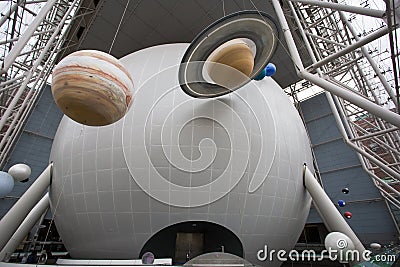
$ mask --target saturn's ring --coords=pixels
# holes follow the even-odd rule
[[[241,87],[259,74],[265,67],[275,52],[278,41],[278,28],[276,23],[271,16],[263,12],[253,10],[249,10],[230,14],[218,20],[209,26],[198,35],[192,42],[186,51],[180,65],[178,77],[181,88],[187,94],[193,97],[200,98],[208,98],[217,97],[231,92]],[[241,38],[250,40],[255,44],[254,67],[246,82],[230,88],[211,82],[203,77],[203,70],[204,64],[212,52],[225,43],[231,40]]]

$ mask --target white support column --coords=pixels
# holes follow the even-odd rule
[[[280,5],[279,0],[272,0],[272,2],[274,9],[276,13],[286,41],[288,48],[289,52],[291,56],[296,69],[296,71],[300,71],[304,69],[303,62],[302,64],[301,58],[298,51],[289,27],[282,9]]]
[[[335,95],[340,97],[362,108],[392,124],[400,128],[400,115],[395,113],[376,104],[367,99],[348,90],[346,90],[324,79],[317,76],[306,71],[299,71],[298,76],[313,83],[330,92]]]
[[[335,231],[340,232],[348,236],[353,242],[357,251],[362,255],[365,249],[361,242],[347,223],[320,185],[314,176],[308,168],[304,165],[304,184],[306,188],[310,194],[313,200],[317,207],[317,210],[320,214],[327,226],[330,231]]]
[[[50,185],[52,173],[52,168],[53,164],[51,163],[42,173],[29,188],[14,205],[3,217],[0,222],[0,250],[2,250],[7,243],[23,221],[27,215],[38,202],[48,186]]]
[[[43,196],[43,197],[34,207],[29,213],[25,219],[12,236],[6,245],[0,253],[0,261],[8,258],[16,249],[35,224],[40,218],[47,210],[49,206],[49,192]]]

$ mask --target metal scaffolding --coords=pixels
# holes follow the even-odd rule
[[[34,106],[36,101],[48,79],[55,64],[65,50],[77,45],[77,40],[67,38],[71,32],[79,30],[81,26],[77,25],[86,23],[87,18],[93,11],[95,7],[91,1],[75,0],[71,1],[66,0],[33,1],[20,0],[16,1],[7,1],[5,11],[0,20],[0,28],[1,32],[0,49],[1,64],[0,73],[0,166],[4,165],[11,150],[17,140],[27,118]]]
[[[369,7],[368,1],[364,1],[364,6],[353,6],[341,4],[336,1],[291,0],[284,3],[282,10],[287,22],[292,26],[290,30],[292,36],[285,36],[290,48],[290,38],[295,35],[299,36],[307,49],[308,55],[312,60],[312,64],[308,66],[303,66],[298,52],[294,49],[290,51],[300,77],[306,79],[290,87],[290,95],[293,96],[315,84],[324,89],[345,143],[356,151],[366,172],[370,175],[385,200],[399,231],[400,191],[400,138],[399,131],[400,117],[398,113],[399,53],[395,38],[399,24],[399,9],[396,15],[392,4],[389,0],[385,9],[373,9]],[[370,44],[379,38],[385,38],[391,45],[391,51],[386,51],[391,66],[386,69],[378,64],[373,54],[381,52],[374,49]],[[351,22],[357,16],[365,16],[378,18],[382,21],[380,26],[367,32],[357,32]],[[392,73],[392,80],[384,76],[386,72]],[[275,9],[280,8],[275,0]]]

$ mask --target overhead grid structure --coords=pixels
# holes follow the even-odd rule
[[[324,90],[345,143],[356,151],[360,159],[362,166],[369,175],[385,200],[398,231],[400,222],[400,154],[398,94],[399,82],[399,52],[397,35],[399,34],[399,7],[395,8],[393,1],[386,1],[386,8],[374,9],[369,6],[368,0],[362,2],[362,6],[352,6],[339,3],[335,1],[292,0],[284,2],[282,9],[289,24],[294,26],[291,30],[294,39],[299,38],[305,46],[313,63],[303,67],[301,62],[294,60],[300,77],[305,79],[285,89],[290,96],[298,102],[298,94],[316,84]],[[376,18],[379,26],[367,31],[356,30],[353,24],[354,18],[364,16]],[[376,43],[378,39],[390,45],[385,51],[379,51]],[[296,58],[296,51],[290,51],[292,56]]]
[[[1,3],[2,12],[0,20],[0,59],[1,63],[0,74],[0,166],[4,166],[10,152],[17,140],[27,118],[35,105],[37,99],[48,80],[55,64],[65,49],[79,45],[79,39],[67,39],[68,33],[74,31],[81,34],[89,22],[98,1],[68,0],[30,1],[24,0],[10,1]]]
[[[286,1],[272,0],[276,13],[283,13],[280,21],[288,46],[288,50],[297,68],[299,77],[304,80],[285,89],[295,101],[303,90],[315,84],[326,90],[327,96],[345,142],[357,152],[364,168],[371,177],[385,200],[397,225],[399,225],[400,199],[400,138],[399,129],[400,121],[398,105],[399,53],[396,40],[400,11],[394,7],[394,2],[387,0],[386,8],[376,9],[368,7],[347,5],[331,1],[298,0]],[[8,1],[0,19],[0,57],[1,61],[0,98],[0,166],[4,166],[10,151],[15,144],[27,118],[48,79],[55,64],[68,51],[77,50],[102,0],[93,1],[79,0],[61,0],[35,1],[19,0]],[[381,66],[377,63],[373,48],[367,45],[380,38],[386,38],[391,48],[386,54],[391,64],[389,69]],[[355,30],[351,20],[356,16],[364,16],[378,18],[382,22],[381,26],[371,31],[359,33]],[[312,65],[303,66],[295,46],[291,47],[290,40],[293,36],[307,47],[308,55],[300,56],[312,58]],[[285,20],[292,26],[285,29]],[[387,78],[390,72],[393,78]]]

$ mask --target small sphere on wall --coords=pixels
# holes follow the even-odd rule
[[[340,207],[344,207],[346,204],[344,200],[340,200],[339,199],[338,204]]]
[[[343,213],[345,214],[344,215],[347,219],[351,219],[353,215],[352,214],[351,212],[347,211]]]

